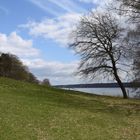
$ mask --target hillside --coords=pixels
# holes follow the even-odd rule
[[[140,140],[140,100],[126,100],[119,98],[100,96],[85,94],[78,92],[62,90],[49,87],[41,86],[17,81],[9,79],[0,78],[0,140]]]

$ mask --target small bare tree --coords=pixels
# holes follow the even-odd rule
[[[122,91],[123,95],[124,98],[128,98],[125,88],[120,78],[119,73],[119,62],[122,60],[123,56],[123,48],[120,44],[120,42],[119,42],[122,30],[119,27],[119,23],[118,25],[115,18],[114,18],[109,14],[108,13],[104,14],[95,14],[91,12],[88,16],[84,16],[81,20],[79,24],[73,33],[74,39],[74,43],[70,44],[70,48],[73,48],[76,52],[78,54],[81,56],[81,62],[79,68],[79,73],[93,78],[97,75],[100,74],[105,74],[107,78],[107,76],[112,76],[116,80]]]
[[[42,85],[45,85],[50,86],[51,85],[49,79],[46,78],[42,81]]]

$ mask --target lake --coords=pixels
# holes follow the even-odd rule
[[[70,88],[72,89],[68,89],[71,90],[80,91],[89,93],[93,94],[102,95],[117,96],[122,97],[122,93],[120,88]],[[128,94],[128,95],[130,98],[134,98],[135,94],[136,95],[135,91],[130,88],[126,88],[126,90]]]

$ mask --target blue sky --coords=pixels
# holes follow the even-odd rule
[[[49,78],[52,84],[62,84],[79,83],[84,81],[77,79],[73,74],[75,72],[78,65],[79,58],[74,54],[72,50],[68,49],[68,44],[70,40],[70,35],[69,35],[71,31],[79,20],[82,15],[87,13],[89,10],[94,9],[98,7],[102,4],[101,0],[98,1],[96,0],[39,0],[0,0],[0,51],[12,53],[18,56],[22,60],[24,64],[28,66],[31,71],[36,75],[38,79]]]

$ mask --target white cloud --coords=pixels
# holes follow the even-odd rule
[[[62,16],[60,16],[54,19],[45,19],[40,22],[31,21],[24,25],[19,26],[21,27],[28,28],[31,35],[36,36],[40,36],[45,38],[48,39],[48,38],[54,40],[59,43],[65,45],[69,42],[69,35],[74,28],[76,24],[79,20],[81,16],[81,14],[75,13],[68,13]]]
[[[86,83],[103,82],[107,81],[107,79],[102,79],[104,78],[100,75],[93,80],[87,78],[83,78],[79,75],[76,75],[76,73],[78,70],[79,62],[77,61],[73,61],[69,63],[65,63],[58,61],[47,61],[40,59],[22,59],[23,63],[28,66],[31,71],[40,79],[38,80],[42,80],[46,78],[50,78],[48,79],[50,80],[52,85],[60,85],[75,84]]]
[[[75,12],[85,12],[86,10],[78,5],[72,0],[60,0],[62,1],[54,0],[27,0],[29,1],[43,10],[50,13],[51,14],[55,16],[59,16],[60,14],[60,8],[65,11],[70,13]],[[57,5],[57,9],[56,7]]]
[[[101,5],[105,3],[111,2],[113,0],[80,0],[78,1],[88,3],[92,3],[96,4]]]
[[[5,35],[7,34],[0,33],[0,52],[9,53],[16,54],[14,55],[21,56],[38,56],[39,54],[39,50],[38,50],[34,48],[33,49],[33,45],[32,40],[25,40],[21,37],[19,35],[18,36],[16,32],[12,32],[12,33],[9,34],[11,35]]]
[[[102,0],[79,0],[80,2],[89,3],[98,3]]]
[[[23,59],[22,61],[28,66],[33,73],[35,73],[36,76],[41,80],[45,78],[49,78],[51,82],[53,85],[56,84],[67,84],[80,83],[82,80],[77,76],[75,76],[75,71],[77,71],[78,63],[78,62],[65,63],[57,61],[47,61],[40,59],[28,60],[30,59]]]
[[[82,8],[73,1],[71,0],[60,0],[62,1],[55,0],[51,1],[53,0],[48,0],[51,2],[55,4],[59,7],[67,11],[68,12],[72,13],[73,12],[85,12],[86,10]]]
[[[92,11],[95,11],[93,12],[97,11],[101,13],[103,13],[107,11],[108,4],[109,6],[111,4],[116,6],[116,4],[118,4],[116,1],[112,0],[78,0],[81,2],[91,4],[96,5],[96,8],[95,5],[93,9],[92,7]]]
[[[78,62],[65,63],[57,61],[48,61],[41,59],[40,55],[39,54],[39,50],[33,48],[33,45],[32,40],[26,40],[20,37],[16,32],[12,32],[12,33],[8,35],[0,33],[0,52],[9,53],[11,53],[17,55],[25,65],[29,67],[30,71],[36,75],[38,79],[43,80],[41,79],[48,78],[50,79],[52,84],[64,84],[79,83],[80,81],[78,77],[74,75],[75,71],[77,70]]]
[[[70,40],[70,34],[75,27],[75,26],[83,15],[83,13],[71,12],[73,11],[77,11],[73,9],[76,9],[75,3],[71,1],[67,1],[63,0],[60,2],[59,2],[56,0],[53,1],[49,0],[47,1],[49,1],[64,9],[68,9],[67,10],[68,13],[65,14],[60,16],[60,15],[55,18],[43,19],[43,20],[39,22],[35,21],[30,21],[26,24],[22,25],[19,26],[22,27],[29,29],[29,33],[34,36],[39,37],[39,36],[44,38],[47,39],[51,39],[56,42],[62,44],[60,45],[66,46]],[[89,3],[93,3],[93,5],[97,4],[97,7],[92,9],[92,11],[96,11],[104,13],[106,10],[105,6],[107,5],[105,4],[112,2],[113,0],[80,0],[78,1]],[[36,1],[38,0],[29,0],[35,3],[40,3],[44,6],[46,7],[45,4],[47,3],[42,0]]]
[[[48,2],[45,2],[41,0],[28,0],[31,2],[35,5],[42,9],[43,10],[50,13],[51,14],[55,16],[58,16],[60,14],[54,10],[54,9],[49,7]]]

